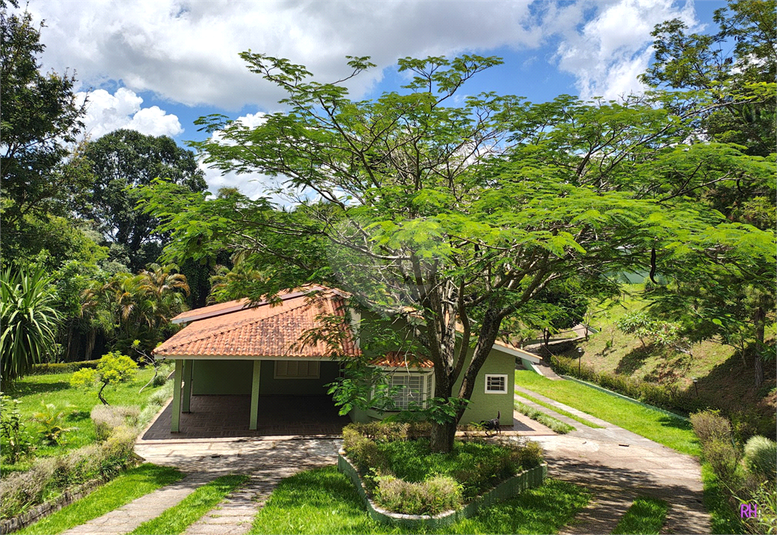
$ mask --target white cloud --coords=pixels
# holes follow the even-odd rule
[[[675,6],[672,0],[620,0],[613,2],[601,3],[584,1],[551,11],[550,16],[557,21],[562,40],[558,48],[556,57],[560,69],[575,75],[580,93],[583,98],[598,96],[613,99],[644,91],[644,87],[636,78],[647,69],[652,54],[652,38],[650,34],[656,24],[675,18],[681,18],[692,28],[698,24],[694,17],[693,5],[689,3],[682,7]],[[597,9],[592,17],[585,17],[586,10]],[[588,22],[581,24],[587,18]]]
[[[321,2],[310,0],[271,0],[259,2],[223,0],[79,0],[50,0],[29,5],[36,18],[46,18],[44,66],[61,72],[67,68],[75,69],[79,81],[96,87],[106,80],[120,80],[124,86],[136,92],[152,91],[163,98],[188,105],[214,105],[227,110],[239,110],[245,105],[257,105],[265,109],[273,108],[282,92],[249,71],[238,53],[250,49],[305,64],[324,81],[332,81],[348,74],[345,55],[371,55],[380,68],[393,65],[398,57],[451,54],[465,50],[486,50],[505,45],[516,47],[537,46],[543,38],[541,28],[529,27],[529,3],[502,1],[388,0],[383,2],[336,0]],[[382,77],[379,68],[351,83],[352,90],[357,97]]]
[[[127,88],[119,88],[113,95],[102,89],[89,92],[81,92],[76,95],[81,103],[86,99],[87,105],[84,121],[86,126],[86,132],[90,139],[94,140],[112,131],[123,128],[135,130],[144,134],[156,136],[164,135],[173,136],[184,132],[176,115],[168,114],[157,106],[146,108],[141,107],[143,99]]]

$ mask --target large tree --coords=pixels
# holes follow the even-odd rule
[[[43,249],[49,250],[60,262],[82,237],[77,230],[68,230],[63,234],[60,229],[73,221],[70,216],[74,207],[91,183],[92,178],[78,150],[72,151],[72,145],[83,126],[80,120],[83,110],[73,93],[74,78],[67,74],[41,72],[38,56],[45,48],[40,39],[40,26],[33,23],[31,13],[10,9],[5,1],[0,1],[0,86],[2,90],[2,106],[0,110],[0,176],[2,195],[0,207],[3,235],[4,261],[37,255]],[[17,2],[10,2],[12,7],[18,8]]]
[[[709,228],[726,224],[716,211],[700,212],[679,197],[662,202],[638,190],[655,163],[689,135],[690,124],[649,102],[587,103],[566,95],[546,104],[532,105],[519,98],[486,93],[457,100],[457,92],[467,80],[501,60],[472,56],[400,60],[400,71],[412,75],[402,93],[391,92],[371,101],[349,100],[344,82],[318,83],[302,65],[249,52],[242,54],[250,69],[287,91],[286,111],[268,115],[263,124],[253,129],[215,115],[200,121],[220,136],[195,145],[221,170],[256,171],[285,178],[286,193],[308,192],[293,211],[276,211],[263,200],[253,202],[234,194],[207,201],[203,196],[182,200],[169,185],[147,193],[148,209],[165,221],[164,229],[173,233],[172,254],[181,258],[212,255],[216,246],[228,244],[259,272],[284,276],[283,265],[302,279],[336,280],[366,305],[384,314],[403,315],[414,330],[414,346],[434,362],[435,390],[432,448],[449,452],[457,424],[475,387],[475,379],[500,332],[502,321],[518,314],[550,286],[572,278],[598,286],[609,272],[650,266],[652,250],[670,256],[678,241],[700,242]],[[259,293],[271,293],[280,283],[272,275],[256,283]],[[352,77],[372,66],[366,58],[351,58]],[[734,234],[750,230],[729,229]]]
[[[777,213],[774,202],[777,191],[775,179],[775,148],[777,141],[775,106],[775,77],[777,73],[777,3],[773,0],[732,0],[727,7],[716,10],[714,18],[719,30],[711,34],[688,33],[686,25],[678,20],[666,21],[654,30],[656,59],[642,79],[654,87],[669,89],[671,97],[664,102],[672,110],[698,110],[694,136],[698,141],[689,147],[680,147],[656,169],[654,194],[661,198],[684,196],[719,211],[731,222],[756,226],[770,235],[773,244]],[[655,303],[654,310],[681,321],[687,334],[696,340],[717,336],[737,349],[744,360],[747,352],[753,353],[756,387],[762,383],[764,360],[773,358],[774,351],[766,348],[765,327],[775,309],[774,268],[774,248],[756,253],[720,234],[717,244],[711,242],[668,261],[661,269],[671,275],[669,285],[655,287],[650,294]]]
[[[161,177],[195,192],[204,191],[207,185],[192,152],[178,146],[173,139],[167,136],[148,136],[132,130],[118,130],[87,144],[84,155],[91,162],[92,170],[96,177],[86,216],[101,223],[100,230],[108,243],[120,246],[128,257],[130,269],[135,272],[156,261],[164,244],[164,236],[154,231],[159,221],[137,209],[137,194],[129,188],[148,184],[157,177]]]

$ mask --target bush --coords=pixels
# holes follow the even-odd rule
[[[747,518],[742,521],[749,533],[756,534],[772,534],[777,533],[777,490],[772,483],[762,482],[748,500],[739,500],[740,506],[745,505],[749,506],[753,503],[757,504],[757,515],[752,518]]]
[[[30,507],[44,502],[71,486],[81,484],[94,479],[108,480],[130,465],[136,463],[137,459],[133,451],[136,436],[134,430],[126,427],[120,427],[102,444],[92,444],[75,450],[64,456],[38,459],[31,469],[25,472],[12,473],[0,481],[0,518],[7,518],[21,514]]]
[[[737,473],[740,459],[738,451],[731,441],[719,438],[715,438],[703,444],[703,454],[704,458],[711,466],[716,475],[731,491],[735,492],[741,487],[742,481],[741,474]]]
[[[115,430],[122,426],[129,427],[134,427],[138,425],[139,421],[139,408],[135,406],[115,406],[97,405],[92,410],[90,415],[95,427],[96,437],[101,441],[108,439]]]
[[[462,500],[461,487],[451,476],[436,476],[419,483],[411,483],[392,476],[378,477],[378,484],[375,496],[378,504],[390,511],[408,514],[424,514],[433,515],[460,507]]]
[[[10,396],[4,395],[0,391],[0,444],[2,444],[2,451],[7,457],[10,464],[14,464],[23,456],[30,452],[33,448],[32,441],[27,430],[18,407],[20,400],[11,398]]]
[[[703,448],[706,443],[717,439],[731,442],[732,437],[731,432],[731,426],[728,420],[720,415],[718,411],[703,411],[691,415],[690,419],[695,433],[699,439]]]
[[[744,450],[744,457],[745,463],[750,472],[768,480],[773,482],[777,476],[777,443],[765,437],[759,436],[754,436],[749,439],[745,445]]]

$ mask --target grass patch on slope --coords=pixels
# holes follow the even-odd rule
[[[559,434],[566,434],[576,429],[574,427],[531,407],[516,400],[514,403],[515,410],[528,417],[542,424]]]
[[[612,532],[614,535],[627,534],[634,534],[655,535],[659,534],[665,520],[668,507],[667,502],[659,499],[644,497],[638,497],[628,509],[616,527]]]
[[[534,533],[556,533],[574,518],[577,513],[588,504],[591,496],[587,490],[571,483],[549,480],[541,487],[525,491],[516,498],[482,509],[476,516],[436,530],[415,529],[403,530],[396,526],[380,524],[370,518],[351,482],[333,466],[299,473],[285,480],[278,485],[263,509],[256,516],[250,534],[336,534],[465,533],[523,534]]]
[[[604,420],[683,453],[698,456],[700,452],[698,442],[689,422],[643,406],[625,399],[611,395],[572,381],[552,381],[533,372],[518,370],[515,374],[515,384],[533,391]]]
[[[144,464],[130,470],[83,498],[17,532],[20,535],[53,535],[83,524],[93,519],[97,518],[163,486],[171,484],[181,479],[184,475],[176,469],[148,464]]]
[[[542,401],[532,396],[516,390],[515,394],[555,412],[572,419],[582,424],[592,428],[603,428],[603,426],[597,424],[576,415],[564,410]]]
[[[140,525],[131,533],[135,535],[148,534],[155,534],[176,535],[182,533],[192,524],[198,520],[206,513],[212,509],[230,493],[250,479],[245,475],[226,475],[218,478],[200,487],[175,506],[165,511],[158,517]]]

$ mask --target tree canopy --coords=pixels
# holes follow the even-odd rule
[[[108,244],[119,246],[127,256],[131,271],[137,271],[156,261],[164,244],[164,237],[155,231],[158,221],[136,208],[137,196],[130,187],[149,184],[154,178],[161,177],[194,192],[204,191],[207,186],[192,152],[178,146],[172,138],[165,136],[148,136],[132,130],[117,130],[87,144],[84,153],[96,178],[84,215],[100,223],[99,229]]]
[[[177,189],[166,184],[145,192],[146,209],[163,221],[162,230],[172,234],[169,260],[211,256],[228,246],[261,275],[253,285],[259,295],[308,280],[336,281],[366,306],[383,314],[405,317],[420,351],[434,362],[437,410],[448,416],[435,423],[432,440],[434,449],[446,452],[475,385],[475,379],[505,321],[547,294],[550,286],[575,278],[581,288],[602,288],[617,271],[654,268],[659,256],[662,267],[691,249],[733,240],[748,241],[760,252],[773,244],[754,227],[728,223],[718,211],[702,209],[684,194],[689,181],[672,182],[670,166],[680,151],[694,149],[686,142],[695,129],[693,113],[658,106],[660,99],[636,99],[623,103],[580,100],[566,95],[537,106],[517,97],[486,93],[457,100],[457,93],[470,78],[500,62],[499,58],[472,56],[399,60],[399,70],[411,76],[403,91],[387,93],[371,101],[352,101],[343,82],[373,66],[367,58],[349,58],[350,76],[335,83],[318,83],[306,69],[287,60],[248,52],[241,54],[251,70],[287,91],[286,111],[271,114],[254,129],[215,115],[199,121],[219,137],[195,144],[211,165],[223,170],[254,171],[284,178],[286,194],[308,193],[292,210],[277,211],[265,200],[251,201],[232,192],[210,201],[203,196],[176,197]]]

